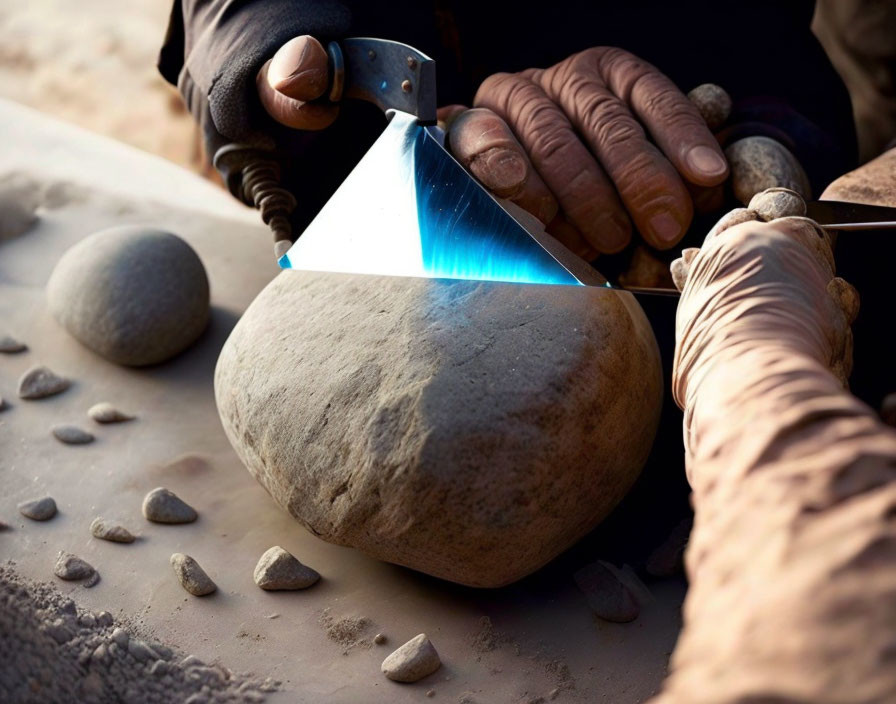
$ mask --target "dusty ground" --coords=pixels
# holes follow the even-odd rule
[[[129,0],[123,3],[109,0],[30,0],[24,2],[0,1],[0,97],[17,101],[64,120],[111,137],[192,168],[199,166],[198,143],[191,118],[184,110],[178,93],[162,79],[155,67],[156,57],[164,36],[171,5],[170,0]]]
[[[0,355],[0,392],[11,404],[0,415],[0,518],[13,528],[0,534],[0,557],[14,559],[22,575],[52,581],[52,564],[59,549],[77,554],[97,567],[103,580],[91,590],[58,580],[59,588],[90,609],[105,609],[136,624],[155,639],[211,662],[283,681],[284,690],[273,702],[419,702],[431,688],[439,702],[532,702],[553,695],[557,701],[639,703],[658,688],[678,631],[683,581],[670,579],[649,585],[655,599],[631,625],[597,622],[572,580],[573,564],[608,556],[587,545],[529,579],[503,590],[481,591],[460,588],[318,541],[280,510],[240,464],[221,430],[213,396],[212,373],[220,347],[242,310],[275,273],[266,232],[251,213],[213,185],[159,159],[0,101],[0,129],[8,146],[0,154],[0,176],[23,171],[69,195],[63,208],[42,211],[39,223],[20,237],[0,244],[0,324],[31,346],[23,355]],[[59,328],[45,310],[43,287],[57,258],[77,240],[105,225],[146,221],[175,231],[193,244],[209,271],[214,316],[209,330],[192,349],[169,363],[142,370],[119,368],[92,354]],[[323,574],[323,582],[304,592],[263,593],[251,580],[257,557],[277,543]],[[427,632],[442,656],[444,668],[416,685],[396,685],[379,674],[380,661],[395,647],[420,632]],[[93,428],[98,441],[81,447],[61,445],[48,433],[59,422],[89,423],[85,409],[103,399],[139,416],[133,423]],[[181,526],[150,525],[139,515],[143,494],[161,484],[193,503],[201,515],[197,523]],[[32,403],[15,398],[18,375],[39,362],[74,380],[73,388],[56,397]],[[177,582],[167,560],[175,550],[193,555],[218,584],[219,592],[203,599],[187,595]],[[87,526],[97,514],[120,520],[142,537],[132,545],[119,545],[92,539]],[[15,511],[18,502],[48,493],[59,503],[60,515],[45,523],[30,522]],[[388,645],[368,644],[377,631],[388,635]],[[617,534],[602,537],[613,545]]]

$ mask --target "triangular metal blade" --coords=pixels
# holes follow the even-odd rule
[[[351,273],[568,285],[607,285],[602,277],[549,236],[530,233],[442,147],[442,132],[438,128],[421,126],[414,117],[395,110],[388,127],[287,253],[278,261],[283,268]]]

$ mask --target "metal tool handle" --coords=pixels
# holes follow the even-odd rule
[[[412,47],[393,41],[375,38],[349,38],[328,44],[330,79],[329,100],[334,103],[346,98],[365,100],[374,104],[384,111],[397,110],[413,115],[423,124],[435,124],[436,117],[435,61]],[[296,205],[294,197],[280,185],[280,168],[274,154],[246,145],[231,143],[219,148],[214,157],[214,166],[225,176],[230,190],[245,202],[259,209],[263,220],[273,231],[275,256],[278,260],[291,245],[292,231],[289,219]]]
[[[362,37],[345,39],[340,42],[330,42],[327,49],[330,60],[330,87],[329,98],[333,103],[345,98],[365,100],[374,104],[384,111],[397,110],[416,116],[422,124],[434,124],[436,120],[436,86],[435,61],[413,47],[401,43],[383,39]]]

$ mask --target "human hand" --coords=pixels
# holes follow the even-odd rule
[[[286,42],[269,61],[264,64],[255,78],[259,97],[263,106],[271,117],[289,127],[305,130],[320,130],[326,128],[336,119],[339,109],[337,104],[317,100],[328,90],[329,81],[327,52],[319,41],[309,35],[303,35]]]
[[[457,105],[443,109],[439,118],[450,120],[448,140],[453,153],[487,188],[523,207],[548,225],[548,230],[571,249],[586,258],[619,251],[629,243],[633,224],[650,245],[665,250],[679,242],[691,222],[694,208],[691,192],[719,186],[729,174],[724,155],[694,104],[652,65],[621,49],[601,46],[574,55],[547,70],[531,69],[518,74],[498,73],[485,80],[474,98],[474,110],[462,111]]]
[[[673,372],[673,395],[682,409],[692,406],[701,379],[712,364],[730,355],[742,354],[749,347],[767,346],[770,359],[780,358],[783,353],[806,354],[825,364],[844,385],[852,366],[852,335],[850,327],[858,312],[860,298],[852,286],[834,274],[834,261],[828,234],[805,215],[805,203],[797,193],[776,187],[755,195],[747,208],[736,209],[725,215],[706,237],[703,247],[685,249],[671,267],[673,278],[682,295],[676,318],[676,348]]]

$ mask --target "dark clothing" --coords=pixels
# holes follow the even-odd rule
[[[304,134],[278,126],[263,111],[255,92],[255,73],[282,44],[297,35],[310,34],[323,41],[346,36],[378,36],[408,43],[437,60],[439,104],[470,103],[479,83],[491,73],[549,66],[582,49],[600,45],[619,46],[653,63],[686,92],[700,83],[713,82],[725,87],[735,100],[735,111],[725,136],[730,140],[751,134],[767,134],[790,146],[806,169],[816,194],[830,181],[856,165],[855,133],[847,91],[810,30],[813,0],[762,0],[750,2],[642,1],[548,2],[531,11],[522,3],[436,0],[340,3],[330,0],[175,0],[168,35],[160,57],[160,70],[169,81],[177,84],[203,129],[211,150],[230,140],[273,146],[286,161],[312,161],[315,169],[292,169],[295,192],[303,194],[297,226],[314,214],[384,125],[371,106],[345,104],[335,125],[321,134]]]

